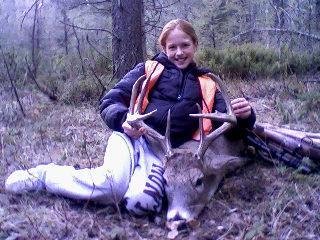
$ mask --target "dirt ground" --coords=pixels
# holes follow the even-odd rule
[[[155,218],[135,218],[111,206],[98,205],[91,202],[76,201],[46,193],[33,193],[18,195],[7,194],[4,190],[4,181],[13,170],[29,168],[41,163],[52,163],[77,166],[81,168],[98,166],[102,163],[107,140],[110,132],[100,118],[96,104],[85,104],[74,106],[50,102],[45,96],[33,89],[19,90],[20,97],[27,117],[22,115],[10,87],[2,83],[0,93],[0,239],[167,239],[171,233],[165,226],[165,213]],[[193,229],[183,229],[175,239],[320,239],[320,178],[318,174],[306,175],[297,173],[294,169],[268,163],[256,158],[251,164],[229,176],[199,217],[200,225]],[[284,87],[289,92],[301,87],[299,82],[284,84],[276,80],[245,82],[229,82],[228,87],[231,97],[244,96],[250,100],[256,112],[258,121],[281,125],[285,124],[291,128],[316,132],[320,132],[319,111],[311,112],[305,118],[295,119],[304,105],[287,94],[279,94]],[[305,84],[303,89],[313,88]]]

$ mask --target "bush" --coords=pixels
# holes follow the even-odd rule
[[[90,102],[99,100],[99,98],[102,92],[102,88],[96,84],[95,84],[93,80],[91,79],[79,78],[81,79],[76,79],[72,82],[68,82],[65,86],[65,89],[62,95],[62,101],[68,104],[72,104],[77,105],[87,102]]]
[[[253,44],[245,44],[240,46],[234,46],[219,50],[210,48],[202,50],[197,57],[200,64],[211,68],[216,73],[233,77],[247,78],[287,76],[289,74],[304,74],[311,71],[320,71],[320,57],[318,53],[309,54],[293,53],[288,51],[287,49],[282,52],[280,57],[276,50]]]
[[[288,68],[289,73],[304,74],[309,72],[313,72],[320,71],[320,59],[319,55],[314,53],[310,55],[311,54],[301,54],[296,53],[292,54],[288,54],[288,58],[289,70]]]
[[[313,112],[314,112],[314,117],[317,118],[318,122],[320,119],[320,95],[319,90],[318,92],[316,88],[312,91],[303,93],[302,94],[298,96],[298,98],[303,104],[301,108],[300,109],[300,118],[310,118],[309,114]]]
[[[94,67],[96,72],[100,74],[107,72],[112,72],[112,62],[111,57],[109,58],[105,58],[101,56],[98,56],[95,62],[95,66]]]

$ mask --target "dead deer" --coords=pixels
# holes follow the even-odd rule
[[[191,114],[191,117],[199,117],[200,138],[200,142],[193,140],[188,141],[178,148],[172,149],[170,142],[170,111],[168,112],[167,125],[165,136],[163,136],[142,121],[149,117],[154,113],[141,114],[141,109],[142,99],[147,87],[142,87],[141,93],[137,100],[138,90],[141,88],[141,84],[145,86],[147,81],[145,76],[140,77],[136,82],[133,88],[127,120],[129,124],[138,128],[143,127],[147,129],[145,136],[155,154],[163,160],[163,165],[165,170],[164,177],[166,180],[166,193],[168,200],[167,226],[172,229],[179,223],[195,224],[197,218],[201,211],[213,196],[222,180],[228,172],[232,171],[246,164],[247,160],[240,157],[240,152],[244,145],[241,141],[231,141],[224,136],[224,133],[233,127],[237,121],[231,107],[230,101],[219,77],[212,74],[208,74],[219,86],[227,106],[227,113],[222,113],[218,112],[207,114]],[[224,122],[221,126],[205,136],[202,124],[202,118],[207,118]],[[136,101],[138,106],[134,106]],[[200,105],[198,107],[200,112]]]

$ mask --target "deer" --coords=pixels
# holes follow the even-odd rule
[[[217,112],[206,114],[190,114],[191,117],[199,118],[200,141],[192,140],[186,142],[177,148],[172,148],[170,142],[170,109],[167,116],[167,124],[166,131],[164,136],[146,124],[144,120],[151,116],[156,110],[142,115],[141,110],[142,100],[146,90],[147,80],[145,75],[141,76],[134,84],[130,101],[129,112],[127,116],[127,120],[130,125],[137,128],[144,127],[146,130],[144,136],[151,147],[156,156],[162,160],[164,170],[165,190],[168,202],[168,208],[166,216],[166,226],[171,230],[182,224],[193,226],[197,225],[197,218],[201,212],[211,199],[219,187],[221,182],[228,173],[247,164],[248,159],[240,157],[240,152],[244,148],[244,144],[242,140],[233,141],[224,136],[226,132],[236,125],[237,120],[232,110],[230,100],[220,78],[214,74],[208,73],[208,76],[217,83],[226,103],[227,109],[226,113]],[[222,125],[207,135],[204,134],[202,119],[206,118],[223,122]],[[198,104],[198,106],[199,112],[202,110]],[[138,96],[140,90],[141,94]]]

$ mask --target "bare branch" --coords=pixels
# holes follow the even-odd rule
[[[0,44],[1,53],[3,57],[4,64],[6,68],[7,74],[8,76],[13,90],[18,103],[22,113],[24,117],[26,116],[21,102],[15,85],[14,82],[14,76],[13,78],[10,72],[9,66],[6,60],[6,58],[2,48]],[[15,76],[16,73],[16,69],[17,65],[15,62],[14,72],[13,70]]]
[[[156,6],[154,0],[152,3],[152,9],[157,10],[162,10],[164,9],[172,6],[181,1],[179,0],[177,0],[172,3],[166,4],[168,5],[162,6],[160,3],[160,6]],[[148,7],[147,5],[146,7]]]
[[[25,57],[25,60],[28,71],[31,78],[34,82],[40,91],[49,97],[50,100],[56,101],[59,98],[53,93],[52,93],[49,91],[44,87],[39,84],[35,76],[32,71],[27,59],[27,57]]]
[[[102,81],[98,76],[91,64],[90,65],[89,59],[85,58],[87,59],[84,59],[84,62],[87,63],[88,66],[90,70],[94,76],[95,78],[103,89],[104,92],[106,90],[106,88],[102,82]]]
[[[85,5],[93,5],[100,4],[108,2],[109,3],[112,1],[110,0],[96,1],[84,0],[86,1],[83,1],[79,3],[78,2],[78,6]]]
[[[104,10],[99,8],[95,5],[99,5],[105,3],[110,3],[111,1],[112,0],[98,1],[93,1],[85,0],[87,1],[83,1],[79,3],[77,3],[72,5],[72,2],[71,5],[68,9],[69,10],[73,10],[77,8],[85,5],[86,6],[90,6],[98,10]]]
[[[73,29],[77,42],[77,47],[76,47],[78,52],[81,63],[82,72],[85,77],[86,73],[83,62],[83,58],[80,50],[80,42],[76,31],[74,26],[73,25]]]
[[[82,6],[93,6],[102,4],[107,3],[111,3],[111,0],[91,1],[89,0],[80,0],[82,1],[76,0],[70,0],[66,1],[58,0],[51,0],[57,3],[59,6],[60,4],[62,8],[66,10],[72,10]]]
[[[310,34],[303,32],[290,29],[269,28],[265,28],[257,29],[259,28],[254,28],[240,33],[233,37],[228,40],[230,42],[235,41],[241,37],[242,36],[244,36],[253,32],[280,32],[289,33],[304,37],[314,39],[312,40],[320,41],[320,36],[317,36],[313,34]]]
[[[33,8],[35,6],[36,6],[39,0],[36,0],[27,11],[24,12],[22,20],[20,24],[20,28],[22,28],[23,23],[26,17]]]
[[[109,58],[102,53],[100,52],[102,51],[100,51],[93,45],[89,39],[89,37],[90,36],[86,35],[86,39],[89,45],[101,56],[107,60],[111,60]]]
[[[83,27],[68,23],[60,21],[59,22],[61,23],[68,26],[79,29],[89,31],[99,31],[106,32],[115,37],[118,38],[115,34],[111,33],[113,32],[107,29],[97,28],[87,28]]]

